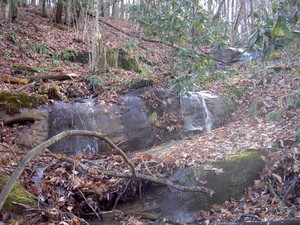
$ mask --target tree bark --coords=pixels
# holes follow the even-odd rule
[[[46,0],[42,0],[40,1],[41,7],[41,16],[45,18],[46,16],[47,18],[46,11]]]
[[[18,15],[17,3],[13,0],[9,0],[7,3],[5,11],[5,17],[7,22],[13,22],[17,19]]]
[[[243,13],[244,15],[245,7],[245,0],[241,0],[240,3],[241,4],[239,9],[236,21],[233,28],[233,34],[232,43],[234,43],[237,35],[238,33],[238,27],[240,26],[242,19]]]
[[[222,0],[215,15],[214,16],[212,22],[212,24],[214,24],[220,19],[222,8],[223,8],[225,4],[225,0]]]
[[[104,0],[100,0],[99,2],[100,6],[100,15],[101,17],[105,17],[105,11],[104,4]]]
[[[124,4],[124,0],[121,0],[120,13],[120,17],[121,19],[125,19],[125,13]]]
[[[55,21],[57,23],[61,23],[62,21],[62,15],[63,7],[62,0],[58,0],[56,6]]]

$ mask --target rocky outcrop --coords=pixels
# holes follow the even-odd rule
[[[142,198],[133,203],[128,203],[119,206],[119,209],[129,214],[150,215],[158,221],[164,218],[168,221],[178,221],[179,224],[193,224],[200,210],[209,210],[213,204],[221,204],[232,198],[239,199],[244,193],[246,188],[252,186],[255,179],[259,179],[259,174],[264,167],[264,163],[261,157],[266,151],[248,151],[238,155],[232,156],[225,160],[202,164],[198,166],[180,170],[171,177],[169,179],[176,183],[186,186],[204,186],[216,192],[211,197],[207,194],[196,192],[182,192],[172,188],[152,185]]]
[[[100,132],[104,134],[125,151],[133,151],[148,148],[171,140],[175,140],[198,133],[209,131],[226,123],[231,110],[230,101],[222,97],[212,95],[206,92],[192,92],[188,95],[180,94],[164,89],[155,89],[148,87],[131,91],[120,97],[121,103],[117,104],[107,103],[99,104],[93,99],[89,99],[82,103],[72,103],[58,102],[45,109],[24,110],[19,114],[12,116],[6,116],[3,121],[9,125],[22,120],[28,120],[33,124],[31,129],[25,131],[19,141],[23,144],[33,146],[65,130],[88,130]],[[107,146],[99,140],[85,137],[71,137],[52,146],[51,151],[71,154],[94,154],[108,150]]]

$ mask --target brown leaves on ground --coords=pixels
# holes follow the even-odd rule
[[[205,88],[214,93],[222,94],[235,100],[239,106],[232,116],[230,123],[225,126],[189,139],[171,147],[166,153],[155,156],[142,153],[138,153],[131,159],[138,172],[159,177],[167,177],[179,168],[194,166],[204,162],[217,160],[250,149],[260,149],[273,148],[266,161],[266,167],[260,180],[255,181],[254,185],[246,190],[245,196],[241,199],[234,199],[221,205],[214,205],[210,211],[199,212],[198,223],[209,224],[213,221],[219,221],[264,220],[273,220],[289,217],[299,217],[300,205],[299,172],[300,146],[295,143],[295,131],[299,128],[300,108],[291,105],[299,96],[299,66],[293,65],[289,71],[285,70],[264,74],[259,65],[252,67],[246,64],[236,65],[240,75],[232,75],[226,80],[206,84]],[[76,163],[71,162],[64,156],[45,153],[31,161],[20,179],[25,186],[49,207],[87,217],[96,215],[92,208],[98,213],[112,209],[117,201],[127,201],[138,197],[145,184],[115,176],[107,175],[102,171],[121,172],[130,172],[130,168],[123,161],[121,157],[116,155],[76,156],[71,157]],[[87,84],[87,78],[97,74],[90,73],[88,63],[74,63],[67,60],[54,60],[52,56],[60,52],[71,49],[84,53],[89,51],[88,41],[78,41],[79,36],[75,28],[63,30],[53,26],[51,19],[44,19],[34,16],[38,9],[29,7],[19,11],[21,19],[13,26],[0,21],[0,29],[2,37],[0,41],[0,83],[0,91],[14,91],[39,92],[48,84],[41,80],[27,84],[20,79],[14,80],[13,65],[25,65],[39,70],[38,74],[75,74],[79,76],[70,80],[57,82],[60,90],[72,101],[92,94]],[[116,48],[124,48],[124,40],[139,42],[138,53],[142,56],[141,65],[148,68],[149,78],[153,79],[155,85],[167,84],[169,78],[163,75],[173,66],[171,57],[163,54],[163,50],[171,49],[165,45],[143,41],[125,35],[101,23],[102,36],[108,46]],[[26,124],[21,124],[10,127],[4,126],[0,117],[1,141],[0,149],[1,155],[1,173],[9,174],[32,146],[16,146],[19,130],[30,126]],[[102,78],[103,85],[95,89],[99,104],[110,102],[118,103],[118,92],[121,86],[130,80],[139,78],[141,74],[120,69],[112,69]],[[129,216],[123,219],[123,224],[144,224],[138,216]],[[125,22],[111,19],[110,22],[130,32],[132,28]],[[68,223],[81,224],[76,218],[69,218]],[[232,86],[242,90],[241,94],[232,93]],[[9,219],[9,215],[2,213],[0,218],[5,221]],[[85,164],[89,169],[85,172],[77,163]],[[218,173],[222,173],[222,168],[207,168]],[[127,49],[132,55],[136,54],[136,49]],[[258,78],[253,77],[252,71],[258,73]],[[199,184],[205,184],[206,180],[199,180]],[[178,127],[169,126],[170,131]],[[92,29],[92,24],[88,24],[88,29]],[[25,79],[28,74],[22,74]],[[8,78],[12,82],[6,83]],[[45,224],[52,224],[46,220]],[[283,65],[289,65],[288,61]]]

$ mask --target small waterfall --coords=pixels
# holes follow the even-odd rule
[[[218,97],[210,94],[211,93],[205,92],[189,92],[189,95],[181,95],[181,108],[182,118],[184,122],[184,127],[185,131],[192,131],[190,132],[199,131],[211,131],[213,128],[213,116],[211,112],[209,110],[207,106],[206,101],[208,99],[214,98]]]
[[[206,105],[205,99],[206,98],[202,97],[203,106],[205,111],[206,116],[205,121],[205,125],[206,131],[210,132],[212,129],[213,124],[212,121],[212,115],[208,109]]]
[[[74,103],[70,104],[66,103],[58,103],[55,105],[53,105],[51,111],[49,115],[49,124],[50,130],[49,135],[50,137],[62,131],[67,130],[82,130],[99,131],[99,127],[97,125],[94,102],[92,101],[87,101],[83,103]],[[72,136],[57,143],[50,147],[51,150],[56,149],[61,149],[60,152],[64,153],[75,152],[75,154],[97,154],[98,152],[99,140],[94,138],[90,138],[79,136]]]

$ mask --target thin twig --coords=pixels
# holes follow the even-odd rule
[[[89,203],[85,196],[81,191],[81,190],[77,188],[77,189],[84,199],[89,207],[90,207],[97,217],[99,221],[102,221],[101,218],[96,211]]]
[[[285,202],[288,194],[293,190],[295,186],[300,180],[300,174],[299,176],[294,178],[294,179],[289,186],[286,191],[283,197],[283,201]]]
[[[242,218],[252,218],[256,220],[257,221],[262,221],[262,219],[255,215],[249,214],[244,214],[240,216],[239,222],[240,222],[244,219]]]
[[[10,150],[11,154],[12,153],[16,160],[16,163],[18,163],[18,159],[16,154],[13,149],[9,146],[3,143],[0,143],[0,145],[5,147]]]
[[[115,202],[114,206],[112,210],[114,211],[116,207],[118,202],[123,194],[124,194],[127,189],[127,188],[131,181],[131,180],[132,179],[128,180],[123,191],[119,194]]]

